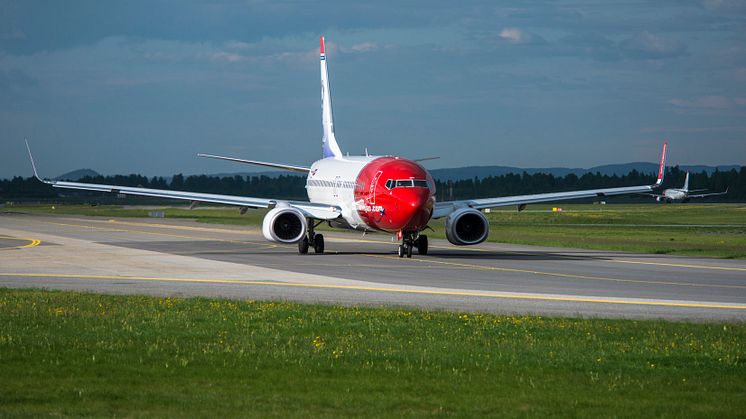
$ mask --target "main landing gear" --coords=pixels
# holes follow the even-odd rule
[[[320,221],[314,225],[313,220],[308,219],[308,226],[309,226],[306,237],[305,237],[300,241],[298,243],[299,254],[306,254],[309,252],[309,248],[313,247],[315,253],[320,254],[324,253],[324,238],[322,234],[316,234],[314,229],[324,221]]]
[[[403,233],[402,244],[398,246],[398,256],[401,258],[406,257],[411,259],[413,252],[413,248],[417,248],[418,254],[423,255],[427,255],[428,249],[428,239],[426,235],[421,235],[417,232],[409,232],[407,233]]]

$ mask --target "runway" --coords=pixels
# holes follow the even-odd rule
[[[444,241],[432,240],[430,255],[401,259],[396,256],[396,248],[388,236],[325,231],[327,254],[297,255],[297,247],[272,244],[264,240],[258,227],[207,225],[188,220],[35,215],[0,213],[0,287],[36,287],[97,292],[178,296],[214,296],[245,299],[266,299],[351,305],[398,306],[443,310],[595,317],[746,321],[746,261],[633,254],[603,251],[549,248],[488,243],[472,247],[455,247]]]

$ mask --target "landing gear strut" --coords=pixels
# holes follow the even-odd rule
[[[398,246],[398,256],[401,258],[406,257],[411,259],[413,252],[413,248],[417,248],[418,254],[422,255],[426,255],[428,251],[428,240],[426,235],[420,235],[419,232],[408,232],[402,234],[402,244]]]
[[[313,219],[308,219],[308,229],[306,237],[299,241],[298,244],[299,254],[307,254],[310,247],[313,247],[315,253],[320,254],[324,254],[324,238],[322,234],[316,234],[314,229],[324,221],[320,221],[314,225]]]

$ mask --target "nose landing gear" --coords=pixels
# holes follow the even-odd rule
[[[398,246],[398,255],[401,259],[405,256],[411,259],[413,252],[413,248],[417,248],[418,254],[423,255],[427,255],[428,251],[428,239],[426,235],[420,235],[419,232],[408,232],[401,234],[402,238],[402,244]]]

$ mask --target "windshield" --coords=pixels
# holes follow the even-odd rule
[[[428,188],[428,184],[426,180],[412,179],[408,179],[396,180],[390,179],[385,184],[386,188],[390,189],[404,187],[419,187]]]

